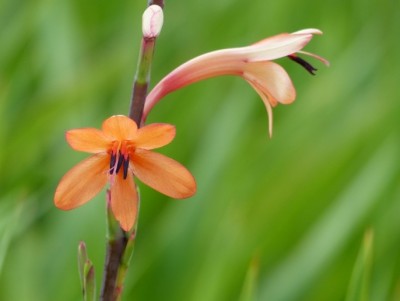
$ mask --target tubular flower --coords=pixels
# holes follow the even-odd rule
[[[106,184],[110,183],[110,205],[113,213],[122,228],[126,231],[130,230],[135,223],[138,207],[138,196],[134,180],[135,176],[143,182],[154,189],[170,197],[180,199],[192,196],[196,190],[196,183],[190,172],[179,163],[163,155],[150,151],[170,143],[175,138],[175,127],[168,124],[151,124],[138,129],[136,123],[126,116],[119,115],[110,117],[103,122],[101,130],[93,128],[86,128],[70,130],[66,134],[66,140],[74,150],[91,153],[92,155],[78,164],[66,173],[57,187],[54,198],[55,205],[60,209],[69,210],[84,204],[94,197]]]
[[[241,76],[253,87],[263,100],[269,116],[269,132],[272,136],[272,107],[276,106],[278,103],[289,104],[295,100],[296,93],[290,78],[284,69],[278,64],[271,62],[272,60],[287,56],[294,61],[300,64],[312,74],[316,69],[304,60],[297,56],[298,53],[314,57],[329,66],[328,61],[321,57],[311,53],[301,51],[302,48],[309,43],[314,34],[322,34],[322,32],[316,29],[306,29],[292,33],[285,33],[267,38],[247,47],[235,48],[219,50],[204,54],[192,59],[178,67],[161,80],[148,95],[145,104],[142,122],[144,122],[147,116],[156,103],[169,93],[173,91],[195,82],[212,77],[224,75],[234,75]]]

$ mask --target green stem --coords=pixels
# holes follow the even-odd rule
[[[130,233],[124,232],[119,226],[112,213],[109,205],[111,200],[109,190],[107,196],[107,212],[108,228],[106,256],[100,301],[119,301],[122,295],[123,285],[131,257],[133,253],[137,229],[137,225],[139,210],[138,211],[135,225]],[[139,127],[147,94],[147,90],[150,82],[150,74],[156,38],[143,38],[142,41],[138,64],[134,82],[129,117],[135,121]],[[163,8],[164,0],[159,1],[149,1],[149,5],[156,4]],[[140,199],[139,192],[138,193],[138,199]]]
[[[155,37],[150,39],[143,39],[142,44],[137,71],[135,78],[130,109],[129,117],[132,119],[140,126],[140,122],[143,111],[144,104],[146,99],[148,86],[150,81],[150,73],[151,65],[153,57],[155,42]]]
[[[125,232],[120,228],[118,223],[115,218],[110,207],[111,197],[109,189],[107,192],[107,243],[106,256],[104,270],[102,287],[100,297],[100,301],[115,301],[114,296],[116,288],[116,280],[118,273],[118,269],[126,247],[128,239]]]
[[[129,236],[128,240],[118,271],[116,282],[116,284],[114,300],[118,301],[122,300],[121,299],[123,288],[123,286],[126,275],[129,265],[131,259],[133,254],[135,244],[136,234],[137,232],[138,218],[134,227],[132,231]]]

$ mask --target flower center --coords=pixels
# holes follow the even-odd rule
[[[113,142],[110,154],[110,175],[115,175],[122,169],[123,174],[123,178],[126,179],[128,174],[129,162],[129,153],[132,152],[132,146],[128,143],[131,141],[125,140],[121,141],[115,141]]]

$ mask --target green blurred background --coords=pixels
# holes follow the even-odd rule
[[[241,78],[227,77],[201,82],[169,95],[150,115],[148,122],[168,122],[178,126],[175,142],[160,151],[187,165],[199,183],[197,196],[184,201],[172,200],[141,185],[142,200],[136,249],[126,282],[124,300],[263,301],[316,300],[400,300],[400,92],[400,6],[397,0],[304,1],[226,0],[166,1],[164,29],[157,42],[152,78],[153,85],[176,66],[193,57],[207,51],[250,44],[270,35],[312,27],[322,29],[325,35],[316,37],[305,49],[330,59],[330,69],[310,59],[319,70],[314,78],[287,59],[279,60],[291,76],[298,94],[295,104],[274,108],[274,138],[268,139],[266,114],[259,96]],[[0,5],[0,300],[80,300],[80,286],[76,262],[77,244],[84,239],[95,266],[99,288],[105,249],[105,211],[104,192],[87,205],[68,213],[54,208],[52,197],[56,186],[64,173],[86,155],[70,149],[64,139],[66,129],[91,126],[99,127],[104,119],[113,114],[127,114],[140,41],[141,14],[146,6],[145,0],[123,1],[20,1],[4,0]],[[363,248],[364,232],[369,232]]]

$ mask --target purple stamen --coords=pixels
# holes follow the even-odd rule
[[[123,158],[123,178],[125,179],[127,178],[129,163],[129,156],[125,157],[127,158]]]
[[[317,71],[318,70],[309,63],[303,59],[299,57],[296,55],[290,55],[287,57],[300,65],[306,69],[310,74],[315,75],[315,71]]]

